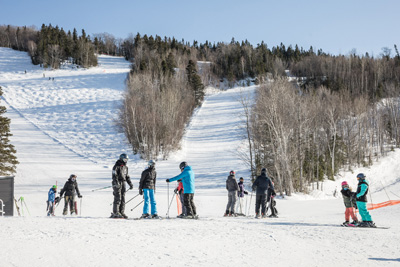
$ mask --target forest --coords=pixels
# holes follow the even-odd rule
[[[189,42],[168,37],[133,34],[124,39],[105,33],[86,35],[85,30],[79,37],[75,29],[66,33],[62,28],[43,25],[39,32],[31,27],[0,26],[0,45],[30,53],[33,64],[41,64],[45,67],[57,68],[66,61],[85,67],[97,65],[95,55],[102,54],[122,56],[133,63],[127,79],[125,95],[116,124],[120,131],[124,132],[134,151],[146,159],[162,157],[167,158],[170,153],[178,148],[186,126],[195,108],[201,106],[206,86],[216,87],[258,84],[255,100],[250,101],[243,97],[244,124],[249,150],[242,153],[242,158],[248,164],[253,179],[262,167],[267,167],[269,174],[273,177],[280,193],[305,192],[313,187],[319,188],[324,178],[333,179],[340,169],[351,169],[355,166],[368,166],[389,151],[400,147],[400,55],[396,45],[391,49],[385,46],[379,56],[359,55],[353,51],[346,55],[330,55],[322,50],[282,44],[270,47],[264,42],[254,45],[245,40],[240,42],[232,38],[230,43]]]

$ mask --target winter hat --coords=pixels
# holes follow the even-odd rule
[[[342,187],[347,186],[348,186],[348,185],[347,181],[343,181],[341,184]]]
[[[266,168],[262,168],[261,173],[265,173],[263,174],[267,175],[267,171]]]
[[[241,181],[245,179],[242,177],[241,176],[239,180],[241,180]]]
[[[73,181],[77,178],[77,176],[73,174],[71,174],[69,179]]]
[[[232,169],[230,172],[230,175],[235,175],[235,173]]]

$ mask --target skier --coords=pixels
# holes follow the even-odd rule
[[[237,216],[235,212],[235,205],[237,200],[237,196],[239,189],[239,187],[235,177],[235,171],[231,170],[228,177],[226,181],[226,188],[228,191],[228,202],[224,216],[232,216],[236,217]]]
[[[240,177],[238,185],[239,186],[238,197],[238,207],[240,210],[240,215],[244,216],[242,209],[242,204],[244,196],[248,194],[248,193],[245,189],[244,182],[244,178],[242,177]]]
[[[133,185],[130,178],[128,174],[128,169],[127,165],[128,157],[126,154],[121,154],[119,158],[116,162],[113,168],[112,175],[112,183],[114,199],[113,206],[113,211],[110,218],[129,218],[124,214],[125,206],[125,199],[126,187],[125,182],[127,182],[130,187],[129,190],[133,189]]]
[[[273,186],[273,188],[268,188],[267,199],[267,203],[269,203],[269,207],[271,210],[271,215],[267,216],[271,218],[275,218],[279,217],[277,215],[276,203],[275,198],[276,194],[274,190],[274,179],[271,177],[270,179]],[[268,208],[267,206],[266,213],[267,213]]]
[[[139,193],[140,195],[144,195],[144,200],[143,213],[141,217],[142,218],[158,218],[155,198],[154,193],[155,195],[156,176],[157,176],[155,168],[155,163],[152,159],[148,163],[148,168],[146,169],[142,172],[139,187]],[[149,204],[151,204],[151,216],[149,213]]]
[[[358,224],[358,220],[357,217],[354,212],[354,207],[356,207],[355,199],[353,196],[354,194],[348,184],[346,180],[341,183],[342,188],[341,192],[343,197],[344,204],[346,209],[345,212],[345,221],[342,225],[346,225],[350,223],[349,221],[350,217],[350,215],[353,220],[350,224]]]
[[[264,167],[261,172],[261,175],[257,177],[252,186],[252,190],[257,192],[256,193],[256,208],[255,210],[256,214],[255,218],[260,218],[260,205],[261,207],[261,216],[262,218],[266,218],[266,206],[268,198],[268,190],[270,187],[273,191],[275,189],[274,188],[271,181],[267,175],[267,171]]]
[[[60,199],[60,197],[56,197],[57,190],[57,186],[55,185],[53,185],[50,189],[48,193],[47,208],[47,212],[48,210],[47,216],[55,216],[54,212],[55,206],[59,201]]]
[[[367,182],[366,177],[363,173],[359,173],[357,176],[357,180],[359,181],[356,193],[356,202],[362,221],[361,223],[357,224],[357,226],[364,227],[376,227],[367,209],[367,195],[369,187],[369,183]]]
[[[82,196],[79,191],[78,185],[76,180],[77,176],[73,174],[71,174],[60,193],[60,197],[61,199],[65,191],[64,206],[63,215],[67,215],[68,207],[69,204],[71,216],[78,213],[77,209],[76,200],[76,195],[78,195],[78,198],[82,198]]]
[[[186,211],[186,207],[184,205],[184,190],[183,186],[182,179],[179,179],[178,182],[178,186],[175,188],[174,193],[179,195],[179,198],[181,203],[182,209],[182,213],[176,217],[181,218],[182,218],[186,216],[187,212]]]
[[[170,179],[166,179],[166,183],[178,180],[182,180],[184,191],[184,206],[185,204],[187,215],[182,218],[189,219],[196,219],[198,218],[196,210],[196,207],[193,200],[195,191],[195,176],[193,171],[191,167],[189,166],[188,166],[187,162],[181,162],[179,166],[181,173],[178,175]]]

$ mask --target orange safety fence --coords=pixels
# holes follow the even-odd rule
[[[400,204],[400,200],[391,200],[384,202],[375,204],[371,203],[372,204],[367,204],[367,209],[370,210],[376,209],[380,208],[394,205],[399,204]]]

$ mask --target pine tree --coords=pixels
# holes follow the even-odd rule
[[[10,119],[2,116],[6,112],[6,108],[4,106],[0,106],[0,175],[10,175],[16,172],[16,165],[19,163],[15,155],[16,151],[13,145],[9,143],[9,137],[13,135],[10,132]],[[0,86],[0,100],[3,93]]]
[[[199,105],[202,101],[204,97],[204,86],[201,80],[201,78],[197,73],[197,69],[195,63],[191,60],[189,60],[189,62],[186,68],[186,71],[189,85],[194,92],[195,99],[196,103],[196,105]]]

